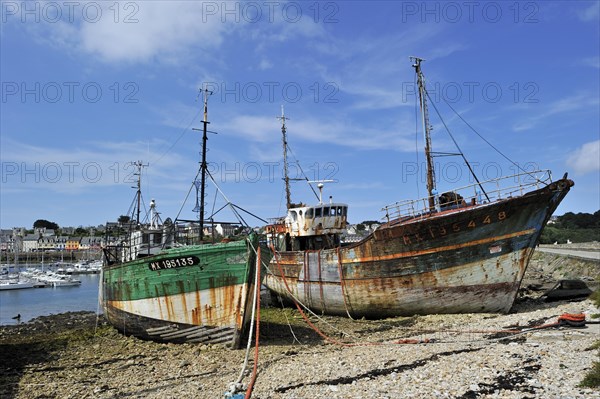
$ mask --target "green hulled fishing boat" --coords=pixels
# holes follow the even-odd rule
[[[256,251],[258,247],[258,236],[250,231],[218,243],[206,243],[203,200],[205,180],[207,172],[206,164],[207,102],[209,92],[205,90],[204,105],[202,160],[199,172],[201,180],[194,180],[197,194],[195,211],[200,213],[197,220],[162,220],[156,210],[156,203],[152,199],[145,223],[141,219],[141,181],[143,162],[136,162],[138,180],[136,197],[133,203],[130,221],[109,224],[107,231],[119,232],[108,239],[104,248],[104,265],[102,271],[101,301],[106,317],[111,324],[124,333],[151,340],[179,343],[185,342],[221,343],[233,348],[238,347],[246,326],[250,320],[256,299]]]

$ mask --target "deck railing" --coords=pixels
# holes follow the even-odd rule
[[[199,227],[198,223],[179,222],[177,221],[168,225],[165,224],[156,228],[151,228],[148,224],[138,225],[133,224],[121,225],[115,223],[112,227],[116,234],[111,236],[109,231],[105,239],[106,243],[103,248],[107,264],[119,263],[157,254],[166,249],[188,245],[214,243],[223,239],[211,225],[210,231],[206,225],[202,241],[200,240]],[[136,232],[140,234],[134,236]]]
[[[382,219],[387,221],[404,218],[425,217],[437,212],[467,205],[473,205],[492,202],[508,198],[522,195],[534,189],[538,189],[547,185],[552,181],[551,172],[547,170],[539,170],[531,172],[527,172],[506,176],[464,186],[442,194],[434,194],[433,197],[435,205],[434,209],[430,209],[430,196],[415,200],[400,201],[386,206],[381,210],[386,213]]]

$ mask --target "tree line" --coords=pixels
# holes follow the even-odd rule
[[[578,213],[568,212],[561,216],[557,217],[554,223],[548,223],[543,231],[540,240],[541,244],[565,243],[569,241],[574,243],[579,242],[583,242],[600,241],[600,209],[593,214],[587,213]]]

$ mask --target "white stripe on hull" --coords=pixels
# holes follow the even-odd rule
[[[242,317],[244,313],[246,303],[247,284],[239,284],[229,286],[181,294],[127,301],[119,301],[111,300],[107,301],[107,305],[134,315],[177,323],[206,326],[227,326],[235,328],[240,328],[243,322]]]

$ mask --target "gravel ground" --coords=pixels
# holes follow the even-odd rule
[[[252,397],[256,399],[287,398],[292,399],[325,398],[329,399],[370,398],[544,398],[600,398],[600,389],[586,389],[577,387],[596,361],[600,361],[600,350],[590,348],[600,340],[600,324],[587,324],[584,328],[556,327],[515,334],[501,333],[505,329],[519,330],[555,321],[563,313],[586,313],[589,322],[590,315],[600,313],[590,301],[545,303],[540,298],[542,287],[550,288],[557,279],[583,277],[593,288],[600,272],[598,262],[582,262],[536,252],[529,266],[521,295],[510,314],[476,314],[419,316],[381,320],[352,320],[340,317],[311,317],[311,321],[329,337],[346,345],[330,344],[308,326],[296,309],[261,308],[260,349],[257,365],[258,373]],[[244,362],[245,350],[228,350],[220,346],[159,344],[121,335],[106,323],[103,317],[86,311],[41,317],[20,325],[0,327],[0,398],[107,398],[224,398],[231,384],[237,380]],[[242,383],[248,384],[253,363],[252,354]]]
[[[497,331],[506,328],[518,329],[554,321],[563,313],[598,313],[590,301],[577,302],[545,303],[537,299],[525,298],[508,315],[478,314],[419,316],[376,321],[329,317],[311,320],[333,339],[357,345],[343,346],[327,343],[305,324],[297,311],[290,309],[266,308],[262,310],[258,372],[253,398],[580,398],[600,398],[600,391],[577,387],[600,353],[589,348],[600,338],[600,324],[589,324],[583,328],[562,327],[544,329],[506,337]],[[82,312],[42,317],[25,324],[2,327],[0,331],[0,398],[223,398],[230,384],[238,379],[246,350],[228,350],[218,346],[159,344],[121,335],[94,314]],[[431,342],[418,344],[398,343],[408,339]],[[242,382],[249,383],[248,372]]]

